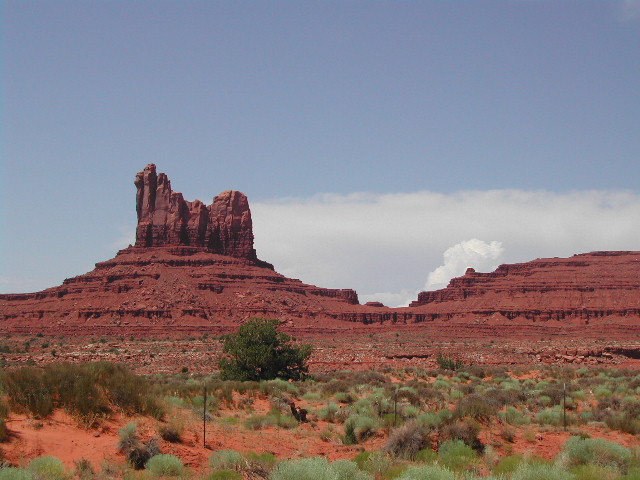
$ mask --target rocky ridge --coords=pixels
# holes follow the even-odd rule
[[[359,306],[357,293],[349,289],[327,289],[305,284],[275,272],[271,265],[258,259],[253,244],[252,218],[247,198],[242,192],[228,191],[215,197],[209,206],[197,200],[190,202],[172,190],[168,177],[151,164],[136,175],[136,207],[138,222],[135,245],[119,252],[114,259],[97,264],[92,272],[65,280],[62,285],[35,293],[0,295],[0,331],[32,332],[47,331],[69,334],[114,333],[145,334],[217,329],[222,331],[254,316],[278,317],[301,331],[323,331],[331,334],[373,324],[386,328],[397,328],[403,325],[429,328],[439,336],[492,336],[508,334],[529,337],[551,334],[566,335],[600,334],[625,335],[640,332],[640,252],[596,252],[565,258],[540,259],[529,262],[502,266],[490,273],[479,273],[469,268],[464,276],[452,280],[447,288],[433,292],[422,292],[408,308],[389,308],[376,301]]]

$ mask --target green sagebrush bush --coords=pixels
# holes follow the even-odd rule
[[[379,423],[376,418],[363,415],[356,414],[350,416],[345,422],[345,437],[346,443],[354,443],[361,442],[374,435],[379,428]]]
[[[329,422],[336,422],[336,415],[341,408],[335,403],[330,402],[325,406],[321,407],[318,412],[318,417],[322,420]]]
[[[235,470],[231,470],[225,469],[227,470],[219,470],[212,473],[206,477],[206,480],[243,480],[243,474]]]
[[[604,466],[612,466],[625,473],[632,460],[633,456],[630,450],[619,444],[600,438],[593,439],[591,438],[572,437],[563,445],[563,452],[567,457],[568,461],[571,466],[593,464]]]
[[[418,467],[414,466],[407,469],[397,480],[457,480],[454,472],[442,466],[430,465]]]
[[[39,480],[65,480],[71,477],[68,473],[62,461],[56,457],[50,456],[41,456],[30,461],[26,468]]]
[[[240,469],[246,462],[245,458],[237,451],[228,449],[230,450],[221,450],[213,453],[209,458],[209,464],[213,469],[220,470]]]
[[[521,464],[511,476],[511,480],[575,480],[575,477],[571,473],[564,471],[557,467],[552,465],[540,463],[533,463],[531,464]]]
[[[609,466],[603,466],[590,464],[588,465],[581,465],[571,469],[571,473],[575,476],[575,480],[617,480],[621,478],[620,472],[617,468]]]
[[[0,468],[0,480],[38,480],[34,474],[28,470],[21,468],[9,467],[7,468]]]
[[[346,460],[340,460],[330,463],[325,457],[313,457],[296,460],[285,461],[277,465],[269,477],[270,480],[373,480],[373,477],[367,473],[360,471],[356,463]]]
[[[462,471],[467,470],[473,465],[478,463],[478,458],[476,452],[468,445],[461,440],[456,439],[454,440],[448,440],[442,443],[438,451],[441,463],[445,466],[455,471]]]
[[[146,470],[150,472],[153,476],[164,477],[179,477],[185,474],[185,468],[183,462],[178,457],[168,454],[158,454],[149,459],[145,466]]]

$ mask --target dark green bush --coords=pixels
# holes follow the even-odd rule
[[[464,363],[451,357],[447,357],[439,353],[436,360],[440,369],[446,370],[450,370],[454,371],[460,369],[464,367]]]
[[[237,333],[224,336],[223,352],[229,356],[220,360],[218,365],[221,371],[221,377],[226,380],[265,380],[278,378],[298,380],[305,377],[308,371],[307,361],[311,353],[311,345],[292,346],[291,342],[292,338],[285,333],[277,332],[278,320],[270,319],[257,319],[243,324]]]

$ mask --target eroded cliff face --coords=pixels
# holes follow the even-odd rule
[[[157,174],[155,164],[148,164],[145,169],[136,175],[135,184],[137,188],[136,199],[136,207],[138,222],[136,233],[136,247],[175,246],[189,246],[205,248],[213,253],[254,260],[258,260],[253,245],[254,240],[251,215],[247,196],[237,191],[226,191],[215,197],[210,207],[198,200],[192,202],[184,200],[181,193],[172,191],[170,180],[164,173]]]
[[[452,279],[446,288],[436,291],[419,293],[417,300],[409,305],[419,311],[452,316],[463,314],[485,317],[498,315],[510,320],[519,319],[523,321],[541,322],[549,321],[589,323],[607,317],[624,318],[637,323],[640,318],[640,252],[620,251],[603,251],[576,255],[569,258],[556,258],[538,259],[527,263],[501,265],[494,272],[480,273],[468,268],[464,276]]]

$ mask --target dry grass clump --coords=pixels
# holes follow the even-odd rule
[[[429,429],[414,420],[408,422],[401,426],[392,430],[390,434],[384,450],[388,453],[397,457],[412,460],[420,451],[424,449],[428,442]]]

